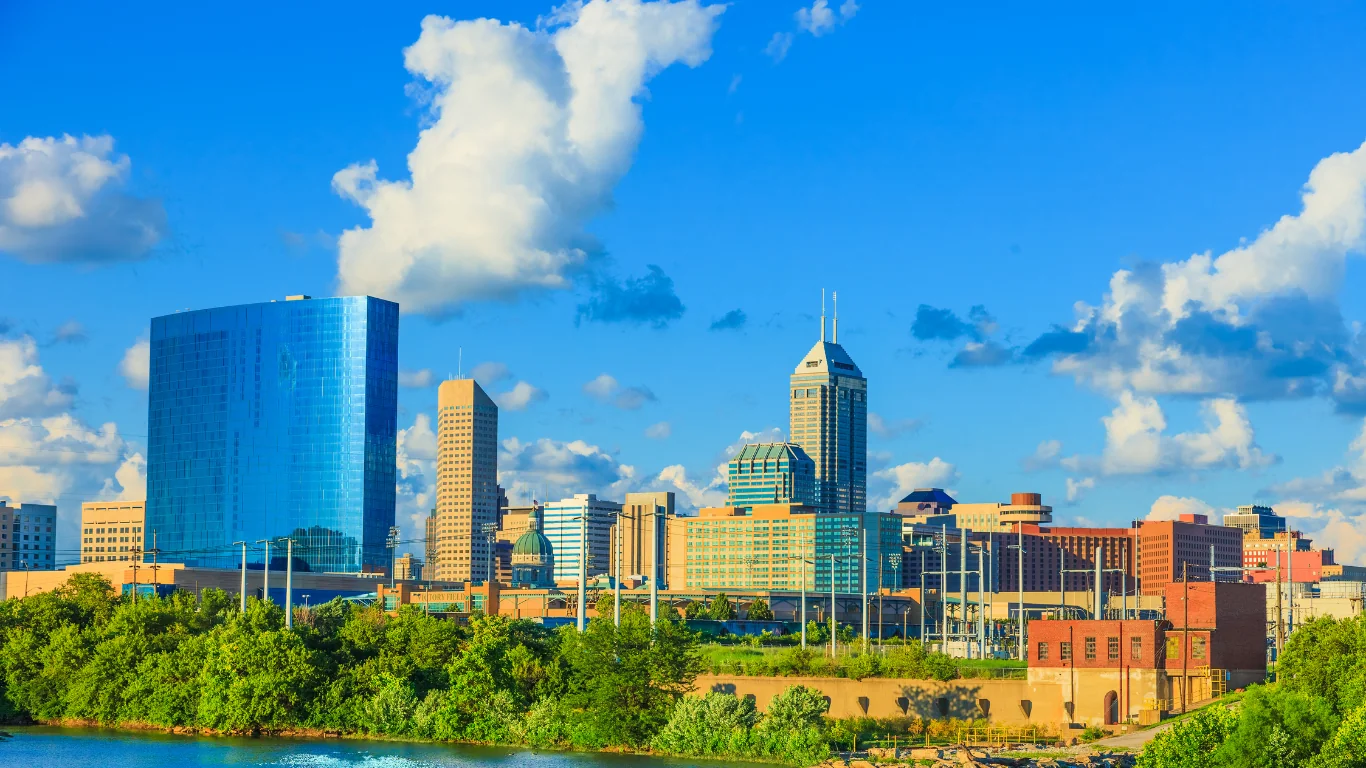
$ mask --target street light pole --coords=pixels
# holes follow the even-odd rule
[[[241,613],[245,615],[247,602],[247,551],[246,553],[247,542],[243,541],[238,541],[233,544],[242,546],[241,571],[240,598],[241,606]]]
[[[579,570],[577,624],[578,632],[583,633],[586,628],[586,605],[587,591],[586,584],[587,574],[588,542],[587,538],[588,532],[588,512],[586,504],[583,513],[579,519],[581,523],[581,536],[579,558]]]
[[[285,609],[286,613],[286,628],[291,630],[293,626],[292,583],[292,538],[286,538],[287,554],[286,577],[286,605]]]
[[[265,554],[263,576],[263,601],[270,601],[269,590],[270,551],[270,538],[256,541],[256,543],[264,543],[265,547]]]
[[[869,603],[866,577],[868,572],[867,557],[867,533],[866,528],[860,532],[862,540],[861,553],[858,570],[862,589],[860,614],[861,612],[863,635],[863,652],[867,653],[869,649],[869,620],[868,613]]]
[[[1023,583],[1024,553],[1022,524],[1017,522],[1017,529],[1018,569],[1017,578],[1019,613],[1018,642],[1017,657],[1019,661],[1024,661],[1026,657],[1026,640],[1025,633],[1026,625]]]
[[[390,577],[391,575],[390,586],[391,591],[395,588],[396,570],[396,551],[399,539],[399,529],[395,526],[391,526],[388,532],[387,543],[391,556]]]

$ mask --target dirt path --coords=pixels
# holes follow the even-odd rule
[[[1159,733],[1173,726],[1175,721],[1161,724],[1154,727],[1103,739],[1093,742],[1090,746],[1097,749],[1102,749],[1106,747],[1124,747],[1138,751]]]

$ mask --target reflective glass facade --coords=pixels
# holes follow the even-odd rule
[[[146,540],[155,532],[161,560],[213,567],[235,567],[241,555],[231,542],[293,536],[296,565],[314,571],[354,572],[388,567],[386,535],[395,518],[395,478],[398,304],[370,297],[293,300],[193,311],[153,318],[151,327]],[[272,568],[283,565],[283,547],[272,550]]]
[[[814,463],[799,446],[793,444],[772,443],[768,444],[750,444],[743,447],[737,456],[728,462],[728,505],[745,507],[754,505],[788,503],[813,505],[816,501]]]

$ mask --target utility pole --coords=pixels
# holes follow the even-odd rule
[[[927,596],[926,595],[926,553],[922,550],[921,554],[922,566],[920,570],[920,628],[919,637],[923,647],[926,642],[926,631],[925,612]]]
[[[836,617],[836,583],[835,579],[836,557],[833,551],[830,557],[831,563],[831,615],[830,619],[831,625],[830,645],[832,661],[837,658],[837,635],[838,625]]]
[[[1189,686],[1188,670],[1189,646],[1189,623],[1188,572],[1189,560],[1183,560],[1183,599],[1182,658],[1182,681],[1181,710],[1184,714],[1187,710],[1187,690]]]
[[[1128,561],[1127,543],[1123,543],[1120,548],[1121,556],[1121,564],[1120,564],[1122,584],[1122,604],[1121,621],[1128,620],[1128,575],[1127,571]]]
[[[898,551],[890,554],[888,559],[895,574],[895,581],[899,586],[902,585],[900,567],[903,557],[902,552]],[[883,621],[882,617],[883,611],[881,594],[881,588],[879,590],[879,637],[880,643],[883,639]],[[905,617],[905,610],[903,610],[903,645],[905,640],[906,624]],[[879,585],[881,586],[881,578],[879,578]]]
[[[940,625],[938,633],[941,640],[941,651],[947,652],[948,630],[949,624],[947,602],[948,587],[947,580],[947,559],[949,551],[947,541],[947,526],[940,526],[940,573],[937,620]]]
[[[138,595],[138,581],[137,572],[138,566],[143,556],[142,551],[140,546],[134,548],[133,563],[132,602],[136,603]],[[25,597],[26,595],[27,589],[25,589]]]
[[[247,543],[244,541],[233,542],[234,546],[238,545],[242,546],[241,571],[240,598],[241,606],[241,612],[244,616],[246,612],[247,590],[247,553],[246,551]]]
[[[804,555],[799,558],[799,563],[801,570],[801,604],[800,617],[801,647],[804,651],[807,646],[807,620],[806,616],[807,606],[807,590],[806,567],[807,561]]]
[[[640,520],[643,524],[643,519],[634,515],[618,512],[616,516],[616,522],[614,526],[616,535],[615,550],[614,587],[614,625],[619,628],[621,620],[621,595],[622,561],[624,553],[622,523],[623,519]]]
[[[1009,545],[1005,548],[1013,548],[1017,550],[1018,558],[1017,563],[1018,615],[1017,650],[1017,656],[1019,660],[1025,660],[1026,647],[1025,630],[1026,623],[1025,618],[1024,592],[1023,588],[1024,582],[1024,553],[1022,524],[1016,523],[1018,541],[1016,545]]]
[[[1275,551],[1276,555],[1277,614],[1277,627],[1276,648],[1278,660],[1286,638],[1285,627],[1285,616],[1283,608],[1283,599],[1284,591],[1282,582],[1281,559],[1281,551],[1278,546]]]
[[[153,557],[152,571],[153,573],[153,595],[157,597],[159,584],[158,579],[158,561],[159,549],[157,545],[157,531],[153,530],[153,547],[150,551]]]
[[[1098,620],[1104,620],[1104,595],[1103,574],[1105,570],[1104,565],[1104,546],[1097,546],[1095,550],[1095,595],[1094,618]]]
[[[658,619],[658,578],[660,571],[659,552],[660,546],[659,529],[663,507],[657,503],[653,503],[651,534],[651,572],[649,577],[650,589],[650,612],[651,628],[655,627]]]
[[[958,530],[958,634],[963,639],[963,655],[969,657],[974,656],[968,651],[967,632],[967,539],[972,531],[960,526]]]

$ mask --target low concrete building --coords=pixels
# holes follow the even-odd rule
[[[180,563],[140,563],[133,561],[74,564],[55,571],[11,572],[0,573],[0,594],[4,599],[27,596],[56,589],[66,584],[72,575],[82,573],[98,574],[108,580],[117,593],[130,593],[136,588],[139,593],[185,591],[197,594],[204,589],[217,588],[234,595],[240,594],[241,570],[188,567]],[[339,597],[352,597],[372,593],[384,579],[382,574],[342,574],[295,572],[292,579],[294,605],[317,604]],[[284,604],[286,596],[286,574],[281,570],[271,570],[269,574],[269,596],[277,603]],[[247,591],[250,596],[261,598],[265,584],[266,571],[248,569],[247,574]]]
[[[112,561],[125,562],[141,558],[140,554],[145,548],[143,541],[143,529],[145,521],[145,501],[109,501],[105,502],[86,502],[82,504],[81,526],[81,563]]]

